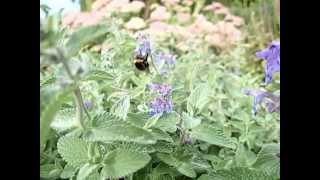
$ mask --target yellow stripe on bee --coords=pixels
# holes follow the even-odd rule
[[[143,60],[137,59],[136,60],[135,58],[134,63],[143,63]]]

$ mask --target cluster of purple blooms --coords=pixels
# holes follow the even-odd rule
[[[139,34],[137,38],[138,44],[134,52],[136,56],[138,56],[142,58],[146,58],[147,56],[151,55],[151,47],[150,42],[146,36],[145,35]]]
[[[280,72],[280,42],[273,41],[266,49],[265,49],[256,53],[256,56],[266,61],[265,72],[265,83],[268,84],[272,82],[272,77],[274,73],[279,72]],[[257,106],[262,103],[265,102],[266,106],[268,112],[280,112],[280,96],[272,94],[272,93],[261,90],[248,90],[248,89],[243,92],[247,95],[252,96],[254,97],[254,101],[252,109],[254,115],[256,115],[257,111]]]
[[[171,98],[171,90],[172,92],[171,86],[170,86],[166,84],[149,84],[148,87],[149,90],[154,93],[158,93],[160,95],[154,99],[150,104],[150,110],[149,115],[153,116],[154,115],[162,113],[168,113],[172,112],[173,108],[173,104]]]
[[[173,104],[171,98],[171,93],[172,89],[170,85],[164,84],[149,84],[148,87],[149,90],[154,93],[157,93],[158,95],[155,99],[151,101],[149,107],[150,107],[150,111],[149,113],[151,116],[162,113],[168,113],[172,112],[173,108]],[[159,70],[160,75],[163,75],[167,74],[169,68],[171,68],[175,65],[176,61],[176,56],[175,56],[171,54],[165,54],[161,52],[153,56],[155,61],[154,60],[157,70]],[[149,39],[144,35],[140,34],[139,34],[137,38],[138,45],[137,46],[134,52],[136,56],[143,58],[148,58],[146,57],[153,55]]]
[[[176,56],[172,54],[166,54],[162,52],[161,52],[155,55],[155,64],[158,68],[159,70],[161,75],[165,75],[168,71],[168,69],[172,68],[172,66],[173,68],[176,62]]]
[[[156,84],[152,83],[154,84],[150,84],[149,83],[148,88],[151,92],[155,92],[161,94],[159,95],[164,96],[166,97],[170,95],[172,90],[170,85],[164,84]]]

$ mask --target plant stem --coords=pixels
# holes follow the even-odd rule
[[[152,0],[145,0],[145,4],[144,15],[144,20],[147,20],[149,16],[150,12],[150,8],[151,2],[150,1]]]
[[[75,91],[74,89],[73,93],[75,97],[76,107],[76,115],[78,122],[79,125],[83,130],[84,126],[84,122],[83,113],[82,111],[84,110],[90,121],[91,118],[89,114],[84,105],[83,99],[81,93],[79,86],[76,83]],[[76,82],[76,78],[73,75],[69,66],[65,60],[65,59],[61,61],[69,77],[70,78],[74,81]]]
[[[82,111],[81,98],[80,98],[78,89],[77,87],[75,91],[74,89],[74,93],[76,105],[76,115],[78,122],[79,125],[82,130],[84,128],[83,121],[83,115]]]

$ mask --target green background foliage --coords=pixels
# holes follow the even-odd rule
[[[244,95],[241,89],[249,87],[260,87],[263,77],[263,64],[255,61],[254,52],[264,47],[272,39],[279,38],[279,31],[272,24],[276,24],[273,13],[267,20],[258,8],[265,5],[260,0],[251,1],[223,1],[237,14],[246,18],[249,22],[244,29],[249,36],[227,52],[219,52],[204,42],[186,52],[177,51],[170,42],[174,42],[175,37],[171,37],[171,41],[155,42],[155,49],[175,52],[177,56],[176,66],[164,80],[151,67],[151,73],[137,71],[133,64],[133,53],[136,43],[134,37],[123,29],[116,19],[121,17],[112,17],[103,21],[99,24],[80,28],[71,33],[62,28],[59,14],[48,16],[41,21],[40,32],[41,45],[40,64],[41,113],[40,117],[40,178],[45,179],[95,180],[102,179],[150,180],[188,179],[209,180],[265,180],[280,179],[280,140],[279,114],[267,112],[261,108],[257,116],[251,114],[252,98]],[[152,117],[148,116],[148,105],[153,96],[146,88],[147,83],[168,82],[172,87],[173,112]],[[113,47],[98,52],[93,50],[94,45],[102,45]],[[83,10],[90,10],[90,1],[81,1]],[[278,88],[279,83],[266,88],[273,90]],[[86,108],[85,101],[90,101],[92,107]],[[188,137],[192,143],[185,143]],[[253,13],[262,14],[255,17]],[[212,3],[205,0],[205,4]]]

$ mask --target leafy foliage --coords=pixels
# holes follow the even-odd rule
[[[257,158],[253,166],[254,167],[258,169],[262,170],[271,175],[280,177],[280,157],[279,159],[280,153],[280,148],[279,144],[267,144],[263,146],[261,150],[258,154]]]
[[[229,148],[234,149],[236,148],[236,144],[233,142],[231,138],[226,136],[223,132],[223,131],[210,125],[204,124],[202,124],[192,129],[191,135],[196,139],[200,139],[199,140],[205,141],[211,144],[225,147]]]
[[[97,121],[96,125],[97,126],[90,129],[86,132],[85,137],[90,141],[97,141],[108,142],[117,141],[134,142],[144,144],[153,144],[157,141],[156,140],[152,133],[142,128],[132,125],[129,123],[125,121],[118,119],[115,117],[111,115],[106,114],[103,116],[99,118],[101,119]]]
[[[85,25],[75,28],[62,27],[61,16],[47,14],[45,19],[41,19],[40,34],[41,51],[40,56],[40,88],[41,92],[40,111],[40,177],[45,179],[96,180],[107,179],[144,180],[176,180],[195,179],[204,180],[208,179],[227,180],[271,180],[280,178],[279,121],[279,114],[262,111],[255,116],[251,114],[252,100],[241,91],[246,87],[260,87],[263,71],[261,63],[255,61],[254,52],[263,47],[270,37],[261,30],[261,23],[242,12],[250,22],[250,27],[246,24],[241,30],[248,41],[240,41],[225,49],[213,46],[201,33],[192,33],[183,41],[184,28],[200,30],[205,22],[225,22],[224,18],[204,10],[209,1],[193,1],[191,5],[185,5],[183,1],[179,2],[179,6],[169,5],[164,0],[163,5],[171,16],[161,23],[178,32],[164,33],[164,38],[155,38],[159,33],[150,31],[151,53],[147,60],[149,64],[149,70],[144,72],[137,70],[133,62],[135,49],[139,45],[136,39],[135,30],[126,30],[130,16],[140,16],[143,12],[122,12],[126,8],[120,8],[95,25]],[[172,100],[173,109],[169,112],[158,113],[152,116],[150,112],[150,102],[160,96],[165,100]],[[148,84],[167,84],[171,92],[166,95],[150,91]],[[90,14],[97,9],[97,4],[86,1],[81,1],[84,14]],[[157,53],[162,53],[176,56],[173,62],[161,62],[157,67]],[[278,77],[274,76],[276,83],[264,86],[269,91],[274,91],[279,88]],[[186,23],[179,24],[181,12],[192,16]],[[232,10],[238,11],[242,6],[234,2]],[[145,4],[144,10],[154,11],[155,7]],[[49,11],[48,7],[41,5],[43,11]]]
[[[118,178],[123,177],[132,173],[144,167],[151,159],[151,157],[147,154],[134,151],[123,150],[119,149],[120,150],[115,150],[108,153],[105,157],[103,163],[104,163],[104,167],[102,169],[102,176],[105,178]]]
[[[88,152],[88,143],[82,139],[74,137],[66,136],[61,138],[60,138],[57,145],[58,151],[61,155],[64,160],[71,165],[75,167],[77,167],[83,165],[87,162],[89,161]]]
[[[203,175],[198,179],[201,180],[211,179],[224,180],[258,180],[256,179],[263,180],[276,180],[277,178],[270,176],[264,172],[253,170],[251,170],[247,168],[233,168],[235,169],[225,170],[221,170],[216,173],[212,175]]]

